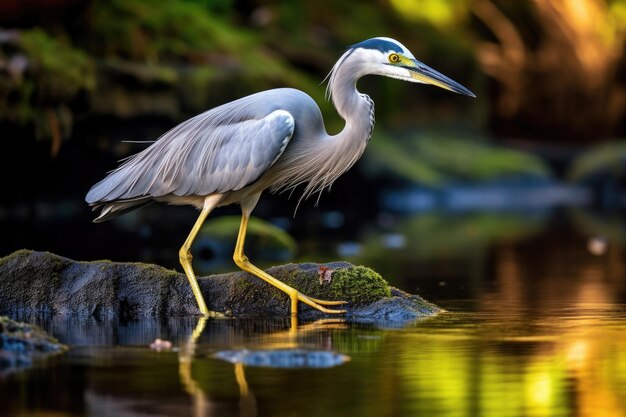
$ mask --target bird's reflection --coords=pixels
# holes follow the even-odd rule
[[[195,352],[197,340],[202,333],[206,325],[208,317],[202,315],[199,320],[190,336],[184,345],[181,347],[179,357],[179,374],[181,382],[185,390],[190,396],[193,402],[193,415],[196,417],[201,417],[209,415],[211,401],[209,401],[197,382],[192,378],[192,363]]]
[[[257,407],[256,398],[250,390],[245,376],[244,365],[241,363],[234,363],[236,381],[239,387],[240,395],[239,408],[241,417],[257,417]]]
[[[179,376],[184,389],[193,400],[193,416],[202,417],[213,414],[212,403],[193,376],[192,367],[197,348],[198,340],[206,328],[208,317],[200,317],[192,333],[181,347],[179,355]],[[261,343],[255,348],[263,348],[263,354],[270,354],[274,352],[287,352],[301,348],[300,338],[308,333],[316,331],[346,329],[348,326],[345,320],[340,318],[330,319],[323,319],[308,323],[300,324],[297,317],[293,316],[290,320],[289,329],[266,335]],[[250,389],[245,373],[246,364],[244,360],[229,358],[229,362],[233,363],[235,379],[238,385],[240,398],[239,403],[239,415],[243,417],[253,417],[258,415],[256,397]],[[316,353],[325,353],[341,359],[325,366],[334,366],[347,360],[347,356],[334,354],[327,351],[320,351]],[[332,342],[329,347],[323,343],[325,350],[332,346]]]

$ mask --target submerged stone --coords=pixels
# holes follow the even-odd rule
[[[240,363],[248,366],[281,368],[328,368],[340,365],[350,360],[349,356],[329,351],[312,350],[300,348],[296,349],[253,350],[246,349],[221,351],[215,354],[216,358],[235,364]]]
[[[186,276],[181,273],[150,264],[103,261],[79,262],[47,252],[21,250],[0,259],[0,313],[15,315],[50,314],[68,314],[85,317],[133,319],[144,317],[157,317],[200,314]],[[437,314],[441,309],[417,296],[408,294],[391,287],[381,276],[368,268],[344,262],[334,262],[325,264],[304,263],[275,266],[266,271],[273,276],[314,298],[347,301],[345,318],[355,321],[405,321]],[[246,272],[237,272],[202,277],[197,280],[208,307],[212,311],[238,316],[284,316],[289,314],[289,298],[284,293]],[[299,318],[320,318],[322,313],[300,302]]]

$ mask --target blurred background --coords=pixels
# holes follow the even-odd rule
[[[542,297],[563,297],[563,290],[579,282],[594,282],[593,297],[626,298],[624,207],[626,203],[626,0],[382,0],[366,2],[329,1],[197,0],[3,0],[0,4],[0,107],[1,157],[0,255],[22,248],[51,251],[75,259],[155,262],[179,270],[178,251],[197,215],[193,208],[155,205],[95,226],[83,196],[121,159],[145,148],[147,144],[123,142],[153,140],[181,121],[217,105],[260,90],[286,86],[303,89],[321,105],[329,132],[337,132],[344,124],[324,97],[322,80],[347,46],[374,36],[391,36],[406,45],[417,58],[473,90],[478,99],[470,99],[428,86],[411,85],[379,77],[366,77],[357,86],[375,100],[377,121],[372,139],[361,161],[318,200],[305,201],[294,215],[298,195],[265,195],[257,207],[248,252],[262,266],[289,261],[342,259],[374,267],[396,286],[432,298],[483,298],[506,296],[540,302]],[[234,269],[231,258],[238,222],[238,207],[217,209],[194,246],[194,264],[200,274]]]

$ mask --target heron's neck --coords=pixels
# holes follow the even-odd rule
[[[344,140],[348,140],[352,142],[361,142],[364,146],[370,138],[374,127],[374,103],[368,96],[359,92],[356,87],[357,79],[352,72],[344,71],[340,67],[331,86],[332,99],[338,113],[346,122],[344,129],[334,137],[337,139]]]
[[[273,183],[272,190],[294,188],[301,184],[306,183],[301,199],[309,196],[331,186],[334,181],[354,164],[361,156],[371,135],[374,123],[374,106],[372,101],[369,97],[358,92],[356,88],[357,78],[349,71],[344,72],[340,66],[337,73],[331,76],[329,87],[331,92],[333,102],[340,116],[346,121],[346,125],[341,132],[334,136],[322,135],[309,137],[310,140],[302,140],[287,150],[289,156],[280,159],[272,169],[279,173]]]

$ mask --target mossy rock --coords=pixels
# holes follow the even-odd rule
[[[0,313],[13,315],[44,314],[70,314],[84,317],[133,319],[143,317],[166,317],[178,315],[199,315],[196,303],[185,275],[155,265],[136,263],[120,263],[107,261],[79,262],[50,253],[20,250],[0,260]],[[323,264],[288,264],[269,268],[266,272],[314,298],[347,301],[345,318],[356,321],[405,321],[436,314],[442,310],[417,296],[410,295],[391,287],[375,272],[367,268],[342,262]],[[289,315],[289,300],[287,295],[248,273],[240,271],[197,279],[209,310],[229,315],[265,317]],[[300,302],[299,318],[319,318],[322,313]],[[328,280],[321,280],[320,271],[332,271]]]
[[[68,349],[37,326],[12,320],[5,316],[0,316],[0,375],[7,372],[30,365],[33,359],[63,352]]]
[[[348,266],[333,270],[329,270],[333,273],[329,276],[329,282],[317,282],[311,279],[311,273],[301,270],[290,277],[283,279],[284,282],[299,289],[304,293],[320,299],[336,300],[340,299],[354,305],[364,305],[373,303],[383,298],[391,296],[391,290],[389,284],[377,273],[371,269],[363,266]],[[358,286],[354,285],[358,281]]]

